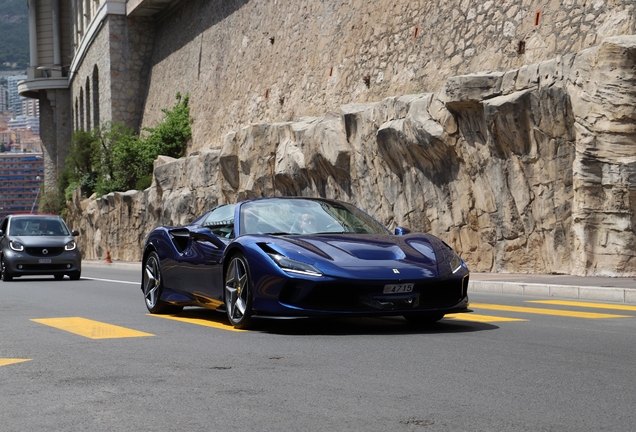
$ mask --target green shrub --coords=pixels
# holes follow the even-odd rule
[[[124,191],[133,189],[142,190],[151,185],[154,160],[160,155],[164,155],[177,158],[182,157],[185,153],[188,141],[192,138],[190,112],[188,95],[182,96],[177,92],[175,106],[170,110],[162,110],[165,115],[163,120],[157,127],[144,129],[148,134],[140,137],[132,130],[118,123],[107,123],[89,132],[81,130],[75,132],[72,137],[65,168],[60,175],[59,186],[60,199],[70,200],[74,191],[81,187],[83,196],[87,197],[94,193],[100,196],[115,191]]]

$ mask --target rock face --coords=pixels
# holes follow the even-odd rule
[[[436,234],[456,248],[474,271],[557,273],[584,275],[636,275],[636,161],[634,96],[636,88],[636,36],[608,38],[600,45],[582,52],[506,72],[484,73],[451,77],[437,93],[391,97],[375,103],[343,105],[340,112],[286,123],[253,124],[224,136],[222,148],[203,150],[177,160],[162,157],[156,161],[153,186],[142,192],[130,191],[82,201],[76,195],[69,213],[69,225],[80,230],[85,258],[103,259],[107,248],[114,259],[139,260],[145,235],[156,225],[180,225],[218,204],[258,196],[289,195],[318,195],[355,203],[389,226],[399,225]]]

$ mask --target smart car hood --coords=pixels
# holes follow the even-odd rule
[[[12,240],[19,242],[26,247],[61,247],[65,245],[72,240],[72,236],[11,236]]]

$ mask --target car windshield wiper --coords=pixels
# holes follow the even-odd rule
[[[271,235],[275,236],[288,235],[292,235],[292,233],[286,232],[266,232],[261,234],[266,235]]]

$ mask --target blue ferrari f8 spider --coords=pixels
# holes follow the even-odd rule
[[[255,199],[217,207],[183,227],[157,227],[148,236],[143,250],[142,290],[150,313],[177,313],[185,306],[198,306],[226,312],[231,324],[237,328],[248,328],[255,317],[290,317],[402,315],[413,323],[436,322],[448,313],[469,312],[467,292],[469,273],[466,265],[450,246],[431,234],[413,233],[398,227],[393,233],[366,213],[350,204],[328,199],[297,197],[276,197]]]

